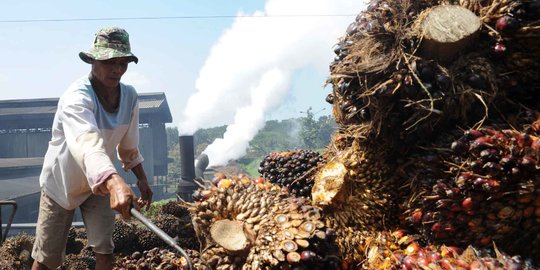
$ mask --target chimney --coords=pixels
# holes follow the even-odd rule
[[[194,147],[194,137],[191,135],[180,135],[179,138],[180,160],[181,180],[177,188],[177,195],[183,199],[191,202],[191,198],[192,192],[196,190],[198,186],[194,182],[195,177],[194,154],[195,156]]]

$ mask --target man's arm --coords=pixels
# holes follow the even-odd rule
[[[137,179],[137,185],[141,194],[141,196],[138,200],[138,202],[141,207],[145,205],[146,205],[146,209],[148,209],[152,201],[153,192],[149,186],[145,172],[141,162],[137,165],[131,169]]]

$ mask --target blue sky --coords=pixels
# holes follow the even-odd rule
[[[0,52],[3,62],[0,66],[0,100],[58,97],[73,80],[89,73],[90,66],[79,60],[78,53],[89,48],[95,32],[105,26],[121,26],[130,33],[133,51],[140,59],[139,65],[131,64],[123,80],[134,85],[139,92],[162,92],[166,94],[173,117],[173,125],[177,125],[185,119],[184,112],[190,97],[197,93],[197,78],[212,80],[213,74],[201,75],[201,70],[207,65],[209,70],[229,69],[227,65],[234,67],[236,63],[218,63],[220,59],[227,59],[216,54],[213,61],[209,54],[222,42],[225,33],[233,32],[236,23],[241,28],[241,20],[252,20],[243,25],[261,24],[262,31],[272,32],[273,25],[283,24],[283,20],[289,19],[293,25],[324,19],[336,21],[338,32],[325,36],[323,50],[327,55],[319,56],[318,63],[300,64],[290,71],[290,77],[283,95],[274,106],[263,111],[265,119],[282,119],[302,116],[301,112],[312,106],[314,111],[324,110],[320,114],[330,114],[331,108],[324,100],[330,90],[322,88],[328,74],[328,65],[333,56],[331,47],[349,23],[354,20],[354,16],[284,18],[278,17],[236,19],[235,15],[270,15],[357,14],[363,5],[363,1],[332,1],[328,0],[294,1],[272,0],[198,1],[186,0],[164,1],[51,1],[31,0],[27,1],[5,1],[0,10]],[[209,116],[199,127],[230,124],[234,121],[235,103],[217,104],[205,109],[209,112],[221,111],[217,114],[225,117]],[[241,58],[245,50],[257,50],[261,45],[250,45],[250,39],[246,38],[237,44],[230,40],[224,53],[235,56],[229,59]],[[289,51],[294,55],[314,49],[306,45],[320,43],[321,38],[311,41],[307,34],[304,39],[306,47],[301,44],[288,44],[282,48]],[[230,16],[219,18],[89,20],[76,20],[72,19],[174,17],[184,16]],[[279,33],[270,33],[276,37],[265,42],[270,44],[281,37],[288,38],[282,29]],[[239,37],[249,37],[255,29],[248,29],[244,26],[246,33],[236,33]],[[232,70],[228,76],[241,78],[243,70]],[[274,47],[263,48],[255,58],[264,56],[266,51]],[[316,9],[307,8],[316,2],[321,2]],[[218,83],[210,88],[220,88]],[[42,21],[40,20],[60,20],[65,21]],[[229,91],[237,86],[231,85]],[[232,97],[235,93],[226,94]],[[251,74],[253,78],[259,74]]]

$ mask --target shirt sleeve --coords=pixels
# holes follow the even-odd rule
[[[131,119],[128,129],[125,135],[120,142],[117,149],[118,157],[122,164],[123,169],[127,171],[131,169],[137,165],[143,162],[143,158],[139,151],[138,144],[139,146],[139,111],[138,102],[136,99],[134,107],[132,112]]]
[[[117,172],[105,150],[102,137],[99,129],[97,126],[96,119],[93,111],[94,105],[92,99],[87,95],[81,92],[75,92],[69,94],[62,98],[59,108],[64,133],[69,150],[73,157],[84,173],[93,193],[97,193],[97,187],[107,179],[112,174]]]

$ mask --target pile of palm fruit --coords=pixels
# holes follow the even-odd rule
[[[112,238],[115,246],[115,261],[113,269],[124,270],[183,269],[187,268],[187,261],[178,254],[155,234],[134,220],[128,220],[116,219]],[[188,252],[193,263],[197,263],[199,243],[192,226],[189,212],[176,201],[169,201],[157,207],[154,213],[146,213],[155,225],[177,240],[178,244]],[[91,247],[87,246],[86,232],[84,228],[71,227],[69,232],[65,251],[66,255],[65,260],[58,270],[81,270],[94,269],[96,262],[95,255]],[[23,234],[10,237],[0,247],[0,270],[29,270],[33,260],[30,256],[34,240],[34,236]]]
[[[540,261],[540,140],[540,68],[540,1],[477,1],[403,1],[379,0],[370,2],[366,10],[359,14],[335,47],[336,58],[330,65],[329,83],[333,89],[327,98],[339,128],[324,154],[326,163],[317,173],[312,193],[312,203],[320,207],[327,226],[335,230],[343,269],[527,269],[535,267],[534,261]],[[423,255],[408,254],[408,247],[391,240],[382,247],[379,241],[388,241],[388,231],[406,229],[416,240],[416,249],[436,257],[450,245],[458,251],[454,260],[434,263]]]

